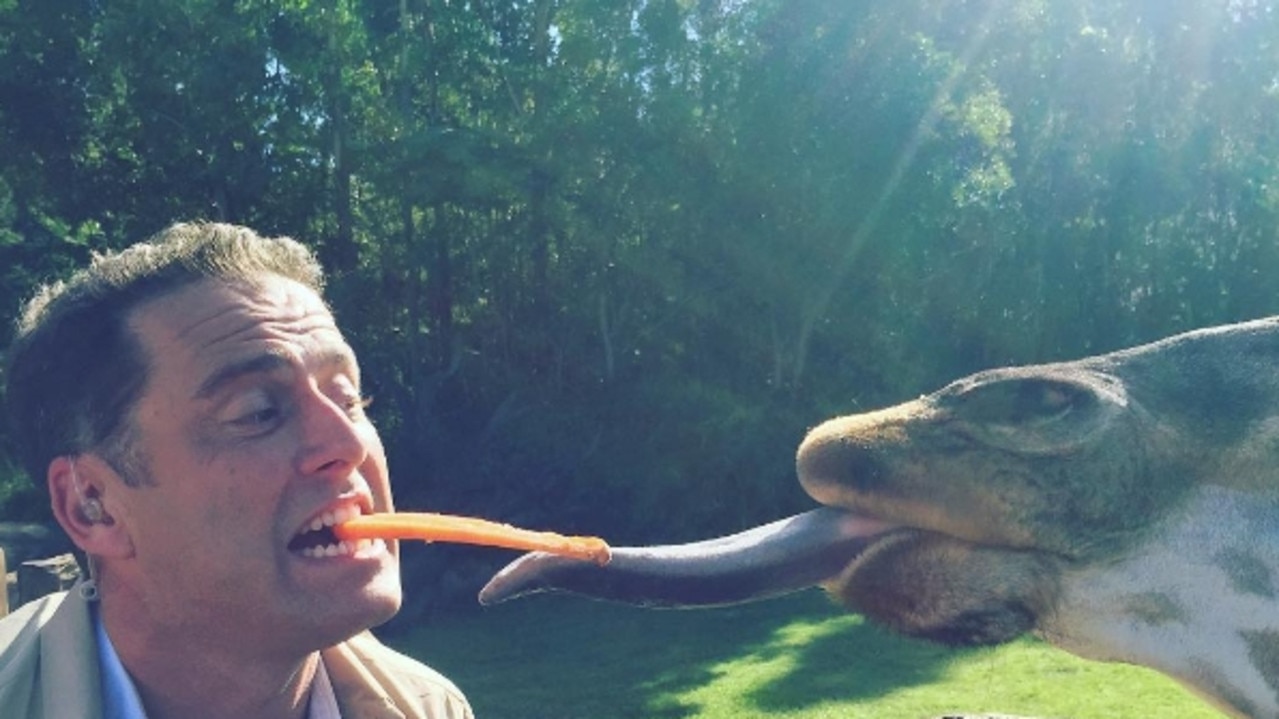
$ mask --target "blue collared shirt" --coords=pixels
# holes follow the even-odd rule
[[[97,641],[104,705],[104,719],[147,719],[142,703],[132,680],[123,666],[106,632],[96,607],[94,605],[91,610]]]

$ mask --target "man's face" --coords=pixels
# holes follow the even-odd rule
[[[393,616],[401,600],[397,556],[380,541],[328,553],[299,540],[314,524],[343,511],[391,511],[392,505],[384,452],[375,429],[364,413],[357,362],[321,299],[307,287],[277,276],[265,276],[250,285],[207,280],[140,307],[130,321],[149,361],[148,382],[137,407],[138,451],[148,471],[144,486],[119,490],[120,509],[136,555],[121,568],[121,580],[132,584],[155,625],[206,634],[211,641],[289,651],[327,646]]]

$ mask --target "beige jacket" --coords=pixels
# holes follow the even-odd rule
[[[74,588],[27,604],[0,621],[0,716],[9,719],[101,719],[103,713],[98,656],[88,605]],[[474,719],[470,706],[458,689],[446,678],[416,661],[385,646],[367,632],[321,652],[344,719]]]

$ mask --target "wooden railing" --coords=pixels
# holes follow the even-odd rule
[[[11,610],[48,594],[69,588],[79,578],[79,569],[73,556],[69,553],[42,559],[29,560],[19,563],[12,572],[8,569],[4,550],[0,547],[0,574],[5,577],[6,591],[0,594],[0,616],[7,615]]]

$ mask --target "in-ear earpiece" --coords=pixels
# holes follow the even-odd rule
[[[100,500],[93,498],[86,497],[76,472],[74,460],[70,460],[69,464],[73,482],[74,489],[80,501],[81,509],[89,523],[96,524],[102,521],[104,514],[104,510]]]
[[[87,520],[91,523],[101,523],[104,512],[100,501],[96,499],[86,499],[81,506]]]

